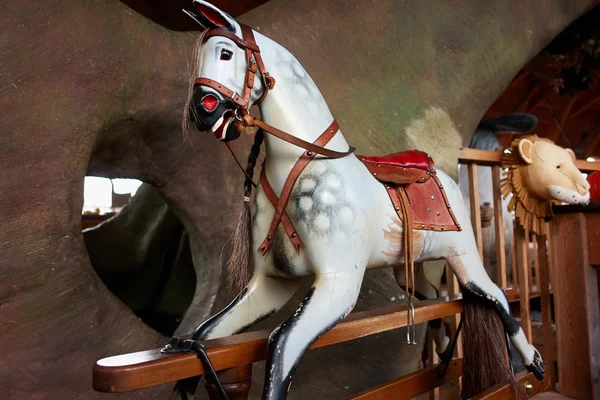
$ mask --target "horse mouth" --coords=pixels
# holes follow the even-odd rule
[[[588,190],[585,194],[581,194],[577,191],[568,189],[555,185],[549,185],[548,188],[550,194],[554,199],[570,204],[576,204],[587,205],[590,200],[590,194]]]
[[[234,118],[228,114],[230,114],[229,112],[225,112],[217,121],[214,125],[209,128],[209,131],[213,133],[217,139],[221,140],[225,140],[227,136],[228,129]]]

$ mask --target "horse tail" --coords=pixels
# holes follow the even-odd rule
[[[237,292],[241,291],[251,279],[253,269],[252,232],[252,217],[250,207],[250,199],[253,183],[252,178],[256,162],[260,153],[260,147],[264,138],[264,132],[260,128],[255,135],[254,142],[249,154],[246,171],[247,176],[244,183],[244,202],[238,220],[237,226],[232,239],[232,253],[226,265],[227,277],[229,288]]]
[[[510,354],[507,348],[506,335],[494,310],[489,303],[464,289],[463,294],[464,313],[463,318],[463,349],[464,347],[462,390],[462,399],[468,399],[499,383],[510,383],[519,391],[521,390],[514,377],[511,365]]]

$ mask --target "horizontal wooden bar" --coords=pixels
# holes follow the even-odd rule
[[[369,389],[347,398],[345,400],[384,400],[393,399],[397,400],[410,399],[441,386],[446,383],[459,378],[462,374],[462,359],[452,359],[449,364],[446,373],[442,376],[439,375],[443,365],[438,364],[412,373],[397,379]]]
[[[479,165],[487,166],[500,165],[502,160],[503,154],[502,152],[495,152],[491,151],[468,148],[464,148],[460,150],[458,163],[463,164],[469,164],[474,162]]]
[[[464,164],[475,163],[482,166],[488,166],[501,165],[503,152],[495,152],[491,151],[467,148],[460,149],[458,164]],[[600,171],[600,161],[595,161],[591,162],[584,160],[575,160],[575,166],[582,172],[589,172]]]
[[[498,384],[472,398],[471,400],[510,400],[526,398],[527,399],[532,397],[536,394],[545,391],[544,382],[539,382],[532,373],[525,373],[527,372],[519,374],[516,378],[517,382],[520,384],[527,397],[523,397],[515,393],[515,388],[509,384]]]
[[[159,348],[134,353],[105,358],[96,362],[93,371],[93,386],[95,390],[103,392],[124,392],[157,385],[203,374],[205,372],[201,363],[194,354],[189,353],[172,355],[161,354]],[[354,313],[334,327],[315,342],[311,348],[318,348],[367,336],[407,326],[407,305],[401,305]],[[260,330],[201,342],[207,347],[208,356],[217,371],[248,364],[266,359],[267,342],[270,331]],[[415,320],[417,324],[463,312],[462,297],[458,296],[444,297],[417,302],[415,306]]]

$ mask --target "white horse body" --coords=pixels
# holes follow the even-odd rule
[[[309,163],[296,182],[286,210],[305,246],[298,255],[281,224],[274,236],[272,248],[264,256],[256,250],[267,235],[275,211],[260,185],[256,194],[252,228],[255,268],[253,277],[247,286],[228,307],[198,327],[193,339],[207,339],[230,335],[241,331],[280,309],[297,290],[300,277],[315,276],[313,285],[294,313],[270,335],[263,399],[285,399],[295,368],[303,354],[317,338],[349,314],[354,306],[360,290],[365,269],[393,266],[399,282],[402,261],[402,225],[383,185],[372,176],[364,165],[354,154],[343,158],[329,159],[318,156]],[[333,117],[317,86],[294,56],[277,43],[255,32],[255,38],[270,74],[277,79],[276,88],[271,90],[259,107],[263,122],[308,142],[314,142],[332,122]],[[492,303],[504,319],[511,318],[507,299],[504,294],[487,276],[478,253],[467,210],[458,187],[444,172],[437,172],[462,231],[415,231],[414,240],[415,261],[445,258],[464,287]],[[244,52],[221,37],[213,36],[200,49],[200,69],[195,73],[200,77],[208,77],[238,91],[245,79]],[[305,150],[270,135],[265,135],[266,151],[265,167],[266,177],[278,197],[294,165]],[[515,328],[509,335],[527,365],[533,365],[536,351],[526,340],[523,331]],[[350,147],[339,131],[325,147],[342,152]],[[225,47],[238,54],[229,65],[218,61],[219,47]],[[437,352],[443,352],[449,340],[443,335],[436,340]],[[253,101],[260,96],[262,86],[257,78],[252,95]],[[231,18],[206,2],[196,2],[221,13],[222,18]],[[240,32],[239,26],[232,18],[230,23]]]

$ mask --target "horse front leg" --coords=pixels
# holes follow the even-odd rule
[[[199,325],[192,336],[193,340],[203,340],[227,336],[241,332],[272,315],[284,306],[294,293],[299,285],[299,280],[295,279],[275,278],[255,273],[250,282],[231,303],[220,312]]]
[[[293,375],[300,360],[311,345],[323,334],[342,320],[352,311],[358,297],[364,274],[364,268],[349,272],[330,272],[318,274],[312,286],[307,293],[292,316],[291,316],[273,331],[269,338],[265,382],[262,396],[262,400],[280,400],[285,399],[290,388]]]

